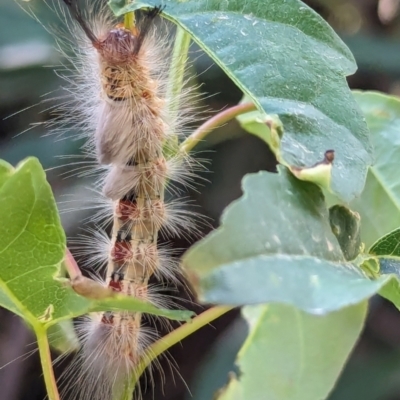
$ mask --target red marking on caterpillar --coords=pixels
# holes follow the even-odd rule
[[[125,222],[130,221],[134,224],[144,223],[147,221],[152,221],[156,226],[157,230],[159,230],[165,222],[166,213],[165,206],[164,202],[159,199],[152,200],[147,198],[140,206],[137,202],[132,202],[125,200],[121,200],[117,201],[116,205],[115,214],[121,221]]]
[[[123,264],[130,261],[133,257],[133,251],[132,253],[131,243],[124,241],[120,241],[122,242],[116,242],[113,247],[111,251],[111,256],[112,260],[114,263]]]
[[[108,324],[112,326],[114,317],[113,314],[111,312],[107,312],[103,314],[101,321],[101,323],[108,325]]]
[[[130,201],[126,200],[118,200],[117,203],[115,212],[116,216],[124,222],[125,222],[130,219],[136,220],[138,219],[140,215],[140,211],[138,209],[137,203],[135,202]]]
[[[122,273],[114,272],[111,276],[111,278],[108,286],[114,291],[119,292],[121,292],[123,288],[122,286],[123,284],[123,275]]]

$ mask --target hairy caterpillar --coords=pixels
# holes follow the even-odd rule
[[[86,152],[97,160],[105,174],[101,177],[98,184],[104,196],[113,205],[104,214],[112,220],[111,240],[105,240],[101,233],[97,235],[100,254],[96,254],[92,238],[91,248],[92,258],[107,263],[106,279],[101,283],[108,289],[163,305],[170,300],[164,300],[148,282],[153,275],[175,281],[178,270],[170,251],[158,245],[159,232],[164,230],[177,235],[183,228],[193,232],[192,212],[186,211],[178,199],[167,204],[164,198],[167,183],[189,184],[193,176],[193,165],[187,155],[176,152],[176,141],[171,139],[182,133],[183,126],[194,116],[181,107],[179,112],[169,112],[177,109],[189,95],[191,91],[168,97],[169,40],[164,28],[154,22],[162,11],[162,6],[141,13],[136,26],[128,28],[114,20],[105,6],[81,8],[76,0],[63,0],[72,19],[68,19],[68,27],[77,41],[67,44],[74,53],[72,63],[76,69],[72,75],[65,77],[69,84],[68,91],[72,96],[72,102],[60,106],[63,112],[66,108],[71,121],[88,137]],[[140,313],[108,311],[88,317],[80,326],[83,348],[79,356],[79,372],[74,365],[66,372],[75,380],[71,393],[73,398],[88,399],[109,399],[123,389],[123,384],[135,374],[135,369],[147,346],[157,333],[144,327]],[[64,9],[58,12],[64,17]]]

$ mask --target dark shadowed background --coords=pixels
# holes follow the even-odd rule
[[[60,56],[53,48],[54,40],[41,26],[22,11],[13,0],[0,0],[0,157],[14,165],[27,156],[37,156],[47,171],[47,175],[61,209],[76,208],[62,214],[63,223],[68,237],[75,238],[82,228],[82,220],[94,212],[85,208],[85,203],[92,194],[84,189],[91,184],[90,178],[72,176],[72,171],[84,165],[57,156],[79,154],[80,141],[58,140],[53,136],[43,136],[47,132],[41,123],[52,118],[50,111],[53,101],[40,103],[44,94],[58,90],[62,82],[49,66],[60,64]],[[348,82],[352,88],[374,90],[400,95],[400,0],[315,0],[306,2],[330,23],[352,50],[358,62],[359,70]],[[239,311],[234,311],[204,328],[171,349],[170,354],[179,367],[179,373],[164,365],[166,385],[157,384],[154,392],[147,390],[146,398],[170,400],[211,400],[214,392],[226,382],[229,371],[235,370],[234,363],[235,356],[246,334],[246,324],[241,320]],[[363,335],[331,396],[330,400],[400,400],[400,315],[394,307],[381,298],[377,297],[371,300],[369,316]],[[222,210],[241,194],[240,181],[244,174],[262,169],[273,171],[276,162],[265,144],[256,138],[241,131],[238,125],[232,122],[210,135],[206,143],[201,144],[202,156],[210,160],[207,166],[211,172],[203,174],[207,181],[203,180],[198,192],[189,193],[200,207],[201,212],[211,218],[216,227]],[[0,370],[0,400],[43,400],[45,393],[37,354],[26,357],[28,352],[35,349],[34,336],[17,317],[4,310],[0,310],[0,366],[10,363]],[[197,79],[202,85],[201,90],[212,95],[205,102],[209,110],[219,110],[240,101],[241,93],[207,57],[196,52],[194,66],[199,74]],[[187,248],[191,243],[185,240],[172,243],[177,248]],[[59,374],[68,363],[67,359],[55,368]],[[202,308],[186,303],[182,304],[199,312]],[[181,296],[190,297],[182,290]],[[39,4],[43,0],[32,0]],[[141,388],[146,389],[144,381]]]

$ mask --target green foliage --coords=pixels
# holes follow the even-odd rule
[[[372,246],[369,252],[373,255],[376,256],[379,263],[379,271],[381,275],[387,275],[392,277],[392,278],[389,284],[382,288],[380,292],[381,295],[393,303],[396,307],[400,309],[400,229],[396,229],[395,231],[391,232],[380,239]]]
[[[400,132],[399,128],[400,120],[400,100],[396,97],[374,92],[354,92],[354,96],[365,115],[371,135],[371,139],[375,150],[375,161],[369,170],[364,191],[361,197],[352,202],[351,207],[360,213],[362,222],[361,229],[362,240],[368,247],[382,236],[400,226],[400,186],[397,179],[398,173],[398,161],[400,157]]]
[[[160,310],[153,306],[135,299],[118,296],[96,301],[87,299],[75,293],[60,276],[60,268],[65,256],[65,236],[61,226],[57,210],[50,186],[46,181],[44,172],[36,159],[28,159],[20,164],[15,170],[4,162],[0,164],[0,239],[0,304],[24,319],[34,328],[39,325],[50,326],[60,321],[94,311],[103,311],[111,309],[122,309],[145,312],[182,320],[190,318],[192,312],[182,311]]]
[[[332,164],[332,160],[327,160],[326,155],[331,153],[334,158],[334,151],[328,150],[325,154],[324,160],[321,160],[313,165],[306,167],[298,167],[287,162],[282,152],[281,141],[284,134],[283,126],[277,115],[267,115],[258,111],[253,111],[238,116],[237,119],[244,130],[255,135],[267,143],[269,147],[273,152],[276,158],[277,162],[288,167],[293,174],[299,179],[313,182],[326,189],[332,192],[331,184]],[[243,102],[252,101],[246,95]]]
[[[189,33],[194,41],[217,63],[244,93],[262,110],[269,114],[277,114],[284,125],[285,132],[280,147],[281,156],[287,164],[299,167],[311,166],[320,161],[327,150],[335,148],[337,155],[332,172],[332,190],[347,202],[361,193],[372,151],[365,122],[349,90],[344,77],[354,72],[356,68],[353,56],[329,26],[313,11],[300,1],[294,0],[283,2],[279,0],[266,0],[261,3],[257,0],[244,0],[226,1],[214,0],[188,1],[170,0],[165,3],[166,7],[163,15]],[[109,3],[117,16],[141,8],[159,5],[159,1],[137,2],[124,6],[121,0],[110,0]]]
[[[360,234],[360,218],[359,214],[354,212],[343,206],[335,205],[329,209],[329,217],[331,228],[339,243],[346,261],[355,259],[362,249],[362,246]]]
[[[378,256],[389,256],[395,258],[400,257],[400,229],[397,229],[380,238],[377,242],[375,242],[368,252]]]
[[[369,298],[378,292],[400,308],[400,230],[390,231],[400,226],[400,190],[397,180],[398,140],[400,104],[398,99],[373,93],[350,93],[344,77],[355,71],[353,56],[328,25],[312,10],[297,0],[236,1],[189,1],[169,0],[163,15],[183,30],[213,59],[242,91],[246,99],[255,103],[259,110],[238,117],[241,126],[267,143],[280,163],[277,173],[261,172],[247,176],[243,179],[243,196],[225,209],[220,227],[192,247],[182,259],[201,302],[244,307],[243,314],[251,330],[236,360],[241,373],[220,392],[220,400],[242,399],[317,400],[328,396],[362,330]],[[192,312],[160,309],[146,302],[117,295],[100,300],[84,298],[73,291],[68,281],[61,273],[65,255],[65,237],[50,187],[38,160],[29,158],[14,168],[0,161],[0,304],[25,320],[37,334],[46,382],[50,381],[46,348],[46,331],[57,337],[57,347],[65,351],[74,340],[70,322],[73,317],[96,311],[115,310],[137,311],[179,320],[190,320]],[[191,327],[187,324],[169,335],[169,342],[155,344],[150,350],[159,354],[191,332],[230,309],[215,307],[197,318]],[[138,2],[128,5],[122,0],[109,0],[116,15],[156,5],[160,1]],[[351,209],[338,203],[328,210],[322,189],[330,190],[346,203],[352,200]],[[376,151],[376,163],[369,169],[366,188],[362,191],[373,155],[366,124],[356,101],[364,112]],[[184,35],[176,48],[184,53],[189,44]],[[184,78],[179,75],[170,89],[173,93]],[[325,156],[328,150],[335,151],[334,163]],[[367,253],[361,240],[368,245],[378,240]],[[124,392],[130,396],[131,383]]]
[[[246,400],[250,399],[289,400],[317,400],[326,398],[332,388],[355,341],[358,337],[362,329],[367,309],[367,302],[359,304],[322,317],[309,315],[295,308],[281,305],[244,306],[243,315],[249,325],[250,330],[249,335],[238,355],[238,364],[240,371],[240,382],[234,377],[218,398],[220,400]]]
[[[33,327],[38,320],[46,323],[81,314],[88,308],[88,302],[54,279],[64,258],[65,246],[65,236],[59,221],[57,209],[50,188],[45,179],[45,175],[38,162],[34,159],[29,159],[19,165],[16,170],[2,165],[0,181],[0,218],[2,222],[0,229],[0,263],[2,267],[0,273],[1,297],[0,304],[26,319]]]
[[[373,246],[370,252],[373,256],[390,255],[390,259],[380,257],[380,276],[375,280],[368,279],[359,267],[371,261],[368,255],[355,259],[362,248],[359,237],[360,217],[343,206],[333,206],[328,214],[321,191],[315,185],[296,180],[285,168],[281,168],[278,174],[263,172],[245,177],[243,184],[244,196],[226,209],[219,228],[192,248],[184,257],[184,264],[190,269],[193,282],[197,285],[200,298],[207,302],[238,305],[275,302],[288,304],[292,307],[272,306],[272,316],[268,315],[269,306],[259,306],[258,311],[263,309],[268,312],[256,321],[250,319],[250,327],[256,325],[263,333],[258,336],[251,331],[239,354],[238,364],[243,375],[231,383],[220,399],[243,398],[261,398],[259,393],[268,393],[271,398],[281,399],[324,398],[328,394],[360,332],[365,314],[363,300],[378,292],[399,306],[399,280],[400,264],[393,261],[399,254],[400,233],[396,231]],[[295,364],[291,345],[306,338],[316,347],[325,355],[319,360],[305,358],[304,364]],[[322,318],[307,316],[293,309],[299,309],[315,314],[324,314],[339,310]],[[347,344],[340,347],[342,352],[333,351],[331,345],[343,339]],[[290,374],[299,377],[295,382],[308,383],[307,390],[294,384]],[[329,340],[328,333],[341,331],[334,339]],[[302,330],[295,330],[298,320],[303,321]],[[344,308],[357,302],[361,305],[351,308]],[[283,359],[281,370],[277,365],[277,360]],[[324,327],[320,331],[315,327],[314,322]],[[326,373],[325,364],[329,366],[331,375]],[[264,367],[253,370],[250,365]],[[327,351],[322,349],[328,340]],[[359,321],[351,326],[348,321]],[[334,354],[337,359],[328,358]],[[274,307],[279,310],[275,315]],[[351,264],[345,260],[354,260]],[[309,373],[311,377],[301,375]],[[317,364],[320,368],[313,369]]]
[[[347,262],[329,224],[329,215],[320,189],[313,184],[299,181],[285,169],[281,168],[279,174],[263,172],[247,176],[243,182],[243,197],[227,208],[223,216],[220,227],[186,253],[182,263],[192,271],[192,280],[198,287],[201,299],[206,302],[239,305],[273,302],[289,304],[310,313],[323,314],[360,302],[374,294],[382,286],[380,281],[373,282],[367,279],[357,267]]]
[[[327,211],[321,191],[315,185],[296,180],[287,169],[281,167],[278,174],[264,172],[246,177],[243,182],[244,196],[226,209],[219,228],[197,244],[185,255],[184,261],[203,301],[239,305],[278,302],[313,314],[327,314],[327,322],[333,310],[339,310],[338,315],[349,311],[348,305],[359,303],[362,309],[363,300],[378,292],[400,308],[400,230],[395,230],[375,243],[368,253],[362,253],[365,247],[360,240],[360,231],[364,229],[364,218],[340,204]],[[250,334],[239,353],[238,364],[243,375],[232,381],[221,398],[258,398],[261,394],[254,389],[263,387],[262,391],[278,399],[296,399],[307,393],[307,398],[324,398],[333,386],[320,378],[306,391],[293,387],[293,380],[285,376],[295,364],[286,362],[280,373],[276,373],[276,353],[270,370],[276,374],[268,381],[268,365],[261,376],[250,369],[250,365],[261,365],[256,357],[267,354],[262,348],[269,345],[267,329],[261,336]],[[369,173],[369,177],[385,170],[384,179],[376,179],[380,185],[376,195],[394,201],[392,194],[397,188],[395,177],[396,158],[385,157],[387,148],[394,155],[398,150],[397,131],[397,99],[373,93],[355,93],[356,97],[365,110],[368,104],[367,120],[377,143],[384,136],[380,143],[382,157]],[[289,317],[281,309],[279,315],[268,324],[268,318],[257,320],[259,329],[268,326],[274,339],[272,347],[277,345],[280,358],[292,360],[290,344],[282,328],[275,336],[275,329],[282,317],[293,327]],[[380,205],[370,195],[367,181],[367,192],[357,200],[358,210],[367,220],[367,228],[372,218],[379,225],[385,202]],[[280,125],[274,122],[266,128],[254,124],[259,122],[260,114],[253,118],[247,114],[238,118],[244,126],[250,122],[250,131],[271,144],[280,136],[278,130],[270,129]],[[336,377],[359,333],[365,313],[358,315],[359,326],[350,337],[350,343],[338,362]],[[304,336],[313,338],[313,343],[319,342],[318,331],[305,325],[305,332],[291,333],[290,341],[301,340]],[[301,374],[315,363],[297,366],[296,374]],[[272,382],[281,382],[275,397],[274,386]],[[342,328],[340,338],[345,339],[346,329]],[[318,385],[326,383],[321,394]],[[259,309],[270,310],[265,306],[259,305]],[[251,330],[255,321],[249,320]],[[326,351],[324,360],[332,353]],[[310,375],[318,377],[319,370]],[[315,362],[323,368],[323,361]],[[350,312],[357,313],[357,306]],[[327,331],[336,329],[332,325]]]

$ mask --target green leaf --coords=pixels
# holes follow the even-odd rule
[[[249,335],[238,355],[237,363],[240,370],[239,378],[233,378],[217,400],[240,400],[257,399],[280,400],[320,400],[326,398],[333,387],[353,347],[361,332],[367,311],[367,302],[362,303],[322,317],[309,315],[292,307],[277,305],[246,306],[243,310],[243,314],[250,327]]]
[[[400,226],[400,176],[398,170],[398,161],[400,157],[400,100],[396,97],[374,92],[354,92],[354,96],[365,115],[371,134],[372,142],[374,146],[376,155],[375,163],[369,170],[364,191],[360,197],[351,203],[351,208],[359,212],[362,220],[361,231],[362,242],[369,246],[384,235]]]
[[[70,289],[63,288],[61,283],[53,279],[57,274],[65,253],[65,236],[59,221],[57,209],[49,186],[45,179],[45,175],[39,163],[36,159],[31,158],[24,161],[4,180],[0,188],[0,286],[1,290],[0,304],[22,317],[32,325],[41,320],[43,323],[61,318],[68,314],[77,315],[84,313],[87,308],[88,302],[76,294]]]
[[[321,191],[316,185],[297,180],[282,166],[278,174],[263,172],[246,176],[243,181],[243,197],[229,206],[224,212],[220,227],[195,245],[184,255],[183,262],[188,269],[191,279],[199,294],[200,300],[211,303],[237,305],[276,302],[288,304],[311,313],[324,314],[352,304],[356,304],[374,294],[386,283],[386,279],[370,280],[362,273],[361,269],[345,260],[338,242],[329,225],[329,217]]]
[[[400,257],[400,228],[389,233],[381,238],[372,245],[368,253],[378,256],[390,256],[394,258]]]
[[[283,126],[277,115],[269,115],[257,110],[242,114],[236,117],[242,128],[248,132],[258,137],[267,143],[275,155],[278,162],[285,165],[285,163],[281,153],[281,142],[284,132]],[[253,100],[248,96],[244,96],[241,103],[247,103]],[[286,163],[288,168],[290,166]]]
[[[367,167],[371,162],[371,147],[365,122],[347,86],[345,75],[354,73],[356,67],[353,57],[348,49],[324,20],[299,0],[264,0],[261,5],[260,0],[236,0],[232,1],[208,0],[188,1],[170,0],[163,3],[167,6],[162,15],[187,31],[193,39],[225,72],[245,94],[252,98],[259,109],[269,114],[277,114],[282,122],[285,130],[281,145],[281,154],[288,164],[300,167],[311,166],[320,161],[326,150],[334,149],[337,155],[332,172],[332,190],[347,202],[361,192],[364,185]],[[160,5],[158,0],[135,2],[123,7],[120,0],[108,2],[117,16],[140,8]]]
[[[14,171],[14,169],[10,164],[3,160],[0,160],[0,185],[1,187],[6,180]]]
[[[276,115],[267,115],[258,111],[253,111],[238,116],[237,119],[243,129],[255,135],[266,142],[275,155],[278,163],[287,166],[292,173],[299,179],[309,181],[317,184],[323,188],[332,191],[331,185],[332,163],[334,156],[334,151],[330,150],[326,151],[323,160],[315,164],[308,167],[297,167],[287,162],[281,152],[281,140],[284,134],[282,123]],[[247,102],[252,101],[246,95],[241,102]]]
[[[90,312],[103,311],[116,311],[120,310],[135,311],[160,316],[174,320],[184,321],[188,321],[195,315],[194,312],[186,310],[176,310],[160,309],[147,302],[142,301],[138,299],[125,296],[116,296],[96,301],[89,309]]]
[[[393,278],[378,292],[384,297],[393,303],[396,307],[400,309],[400,229],[396,229],[378,240],[371,248],[369,253],[377,257],[379,264],[379,272],[381,276],[389,276]]]
[[[352,211],[346,207],[339,205],[335,205],[329,209],[329,216],[331,228],[339,243],[346,260],[352,260],[356,258],[360,252],[362,245],[361,246],[360,227],[360,218],[359,214]]]
[[[90,311],[125,310],[144,312],[186,321],[193,313],[186,311],[163,310],[137,299],[117,296],[99,301],[90,300],[76,294],[59,275],[65,252],[65,238],[51,189],[45,178],[45,174],[39,162],[33,157],[19,164],[15,170],[4,162],[0,164],[0,305],[22,317],[34,328],[40,325],[51,326],[63,320],[72,318],[86,313]]]
[[[75,331],[73,324],[73,320],[64,320],[53,325],[48,328],[47,333],[49,343],[53,349],[55,349],[61,353],[67,353],[79,350],[80,346],[79,340]]]

